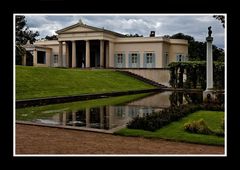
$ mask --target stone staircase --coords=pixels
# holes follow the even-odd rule
[[[128,71],[120,70],[115,70],[117,71],[129,76],[130,76],[146,83],[159,88],[168,88],[168,87],[159,83],[146,78],[141,76]]]

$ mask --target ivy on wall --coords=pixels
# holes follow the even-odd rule
[[[170,72],[171,77],[169,82],[172,87],[177,88],[196,88],[205,89],[206,87],[206,61],[189,61],[185,62],[173,62],[169,64]],[[224,62],[213,62],[213,74],[214,88],[217,89],[224,89]]]

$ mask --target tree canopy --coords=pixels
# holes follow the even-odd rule
[[[220,21],[222,24],[223,28],[225,28],[225,16],[223,15],[213,15],[213,17]]]
[[[26,16],[19,15],[17,16],[16,17],[16,44],[20,44],[22,45],[26,44],[29,39],[31,44],[32,43],[36,41],[36,37],[40,36],[38,31],[35,32],[31,30],[29,30],[29,27],[27,25],[27,21],[25,17]]]
[[[178,33],[171,36],[169,37],[172,38],[179,39],[183,39],[188,40],[189,45],[188,50],[188,55],[189,60],[195,61],[198,60],[206,60],[206,42],[203,42],[195,41],[194,37],[190,36],[191,35],[186,35],[182,33]],[[220,48],[219,48],[215,45],[213,45],[213,60],[216,61],[224,61],[224,50]]]
[[[28,40],[32,43],[36,41],[36,37],[39,36],[39,32],[37,31],[35,32],[31,30],[29,30],[29,27],[27,25],[27,21],[25,17],[26,16],[21,15],[17,15],[15,19],[15,35],[16,39],[15,40],[16,44],[15,48],[16,54],[16,64],[21,64],[21,58],[25,55],[26,51],[22,46],[22,45],[26,44]]]
[[[58,40],[58,39],[57,35],[48,36],[48,35],[44,38],[47,40]]]

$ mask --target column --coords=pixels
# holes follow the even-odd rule
[[[104,40],[100,40],[100,67],[104,67]]]
[[[66,57],[65,60],[66,65],[64,66],[69,67],[69,49],[68,44],[69,43],[65,42],[65,54],[66,52],[65,57]]]
[[[206,90],[210,90],[213,89],[213,68],[212,53],[212,43],[213,39],[212,37],[208,37],[206,38],[207,42],[207,85]]]
[[[86,62],[86,66],[84,67],[89,68],[90,66],[90,44],[89,40],[86,40],[86,60],[85,58]]]
[[[74,41],[72,41],[72,68],[76,68],[76,42]]]
[[[38,50],[34,49],[33,56],[33,66],[36,66],[37,64],[37,51]]]
[[[25,66],[26,66],[26,53],[25,53],[22,58],[22,65]]]
[[[72,114],[72,120],[73,124],[71,125],[76,126],[76,112],[73,111]]]
[[[109,66],[109,44],[107,44],[106,49],[106,66],[104,67],[108,68]]]
[[[114,67],[114,43],[109,41],[109,67]]]
[[[58,66],[60,67],[64,66],[62,64],[62,57],[63,59],[62,54],[62,41],[59,41],[59,53]]]
[[[90,128],[91,124],[90,126],[90,109],[88,108],[86,108],[85,119],[86,117],[86,127]]]
[[[100,129],[104,129],[104,109],[102,108],[105,106],[103,106],[101,107],[100,108]]]
[[[62,115],[63,116],[62,121],[62,125],[66,125],[67,119],[67,112],[63,112]]]

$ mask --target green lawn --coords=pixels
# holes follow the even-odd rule
[[[72,95],[89,94],[109,92],[124,91],[133,90],[150,89],[155,87],[151,86],[133,78],[115,71],[107,70],[89,70],[71,69],[51,68],[47,68],[24,66],[16,66],[16,99],[25,99],[46,97],[57,96],[65,96]]]
[[[214,145],[224,145],[224,138],[213,135],[209,135],[195,134],[187,132],[184,129],[184,124],[188,122],[190,122],[194,120],[198,120],[202,118],[205,120],[210,129],[215,131],[219,129],[220,129],[222,119],[224,115],[224,112],[210,111],[197,111],[184,118],[179,121],[170,123],[170,124],[154,132],[132,129],[125,128],[120,130],[115,133],[119,135],[130,136],[140,136],[154,138],[160,138],[178,141],[181,141],[193,143],[207,144]]]
[[[16,119],[19,120],[24,120],[24,121],[42,118],[46,118],[63,111],[77,111],[85,108],[98,107],[106,105],[117,105],[122,104],[145,97],[151,94],[152,93],[141,93],[143,94],[130,95],[115,97],[101,99],[97,99],[84,101],[73,102],[69,103],[55,104],[43,106],[22,108],[16,109]]]

